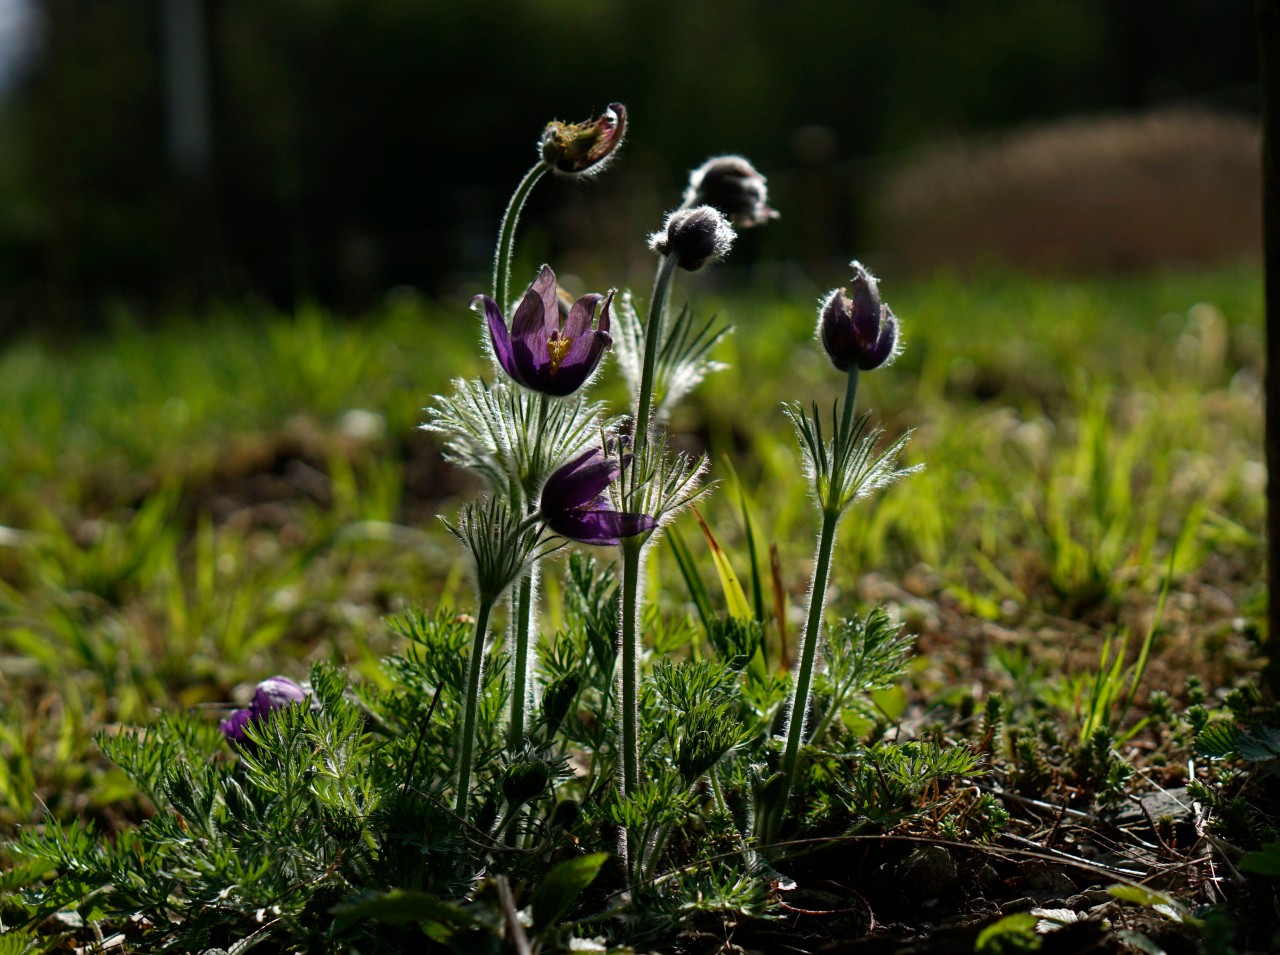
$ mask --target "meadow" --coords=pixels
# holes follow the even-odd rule
[[[869,746],[922,739],[964,747],[973,764],[904,776],[890,815],[813,803],[822,839],[855,833],[865,868],[923,882],[960,866],[961,895],[915,909],[887,886],[869,887],[816,852],[802,897],[724,898],[681,915],[680,945],[712,951],[708,933],[764,946],[784,922],[818,941],[855,934],[951,932],[971,949],[1089,944],[1265,948],[1278,922],[1239,870],[1279,871],[1270,806],[1256,778],[1273,764],[1252,684],[1265,612],[1262,294],[1258,271],[1241,266],[1109,278],[1045,279],[998,272],[881,282],[908,346],[892,368],[865,379],[859,398],[892,437],[911,432],[902,463],[924,467],[850,511],[832,564],[829,606],[856,617],[881,606],[914,642],[904,670],[845,721]],[[305,681],[314,663],[337,663],[370,687],[391,687],[382,658],[405,651],[404,614],[472,613],[466,561],[436,515],[453,516],[478,485],[442,458],[438,437],[420,430],[425,407],[456,378],[490,373],[467,302],[428,301],[402,290],[356,322],[308,306],[286,316],[255,305],[229,305],[144,328],[121,309],[111,334],[62,346],[19,340],[0,354],[0,804],[1,921],[45,940],[0,951],[46,950],[69,938],[92,939],[86,907],[48,911],[19,892],[50,873],[11,850],[16,833],[79,817],[112,834],[152,817],[155,805],[94,741],[184,710],[212,725],[274,673]],[[741,602],[768,627],[767,657],[785,669],[803,621],[817,522],[783,400],[830,405],[844,392],[814,340],[816,289],[795,280],[786,293],[700,295],[696,308],[735,326],[713,354],[722,363],[677,410],[670,426],[676,447],[709,454],[715,489],[675,523],[644,568],[655,604],[654,654],[700,659],[710,624]],[[572,599],[561,557],[544,574],[546,630],[557,631]],[[597,392],[621,412],[626,392],[609,360]]]

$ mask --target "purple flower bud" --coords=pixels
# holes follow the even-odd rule
[[[712,158],[692,172],[683,199],[683,206],[711,205],[723,212],[737,229],[753,228],[779,216],[768,204],[767,180],[742,156],[729,155]]]
[[[281,676],[273,676],[259,683],[248,707],[234,711],[230,716],[220,722],[219,727],[225,737],[235,744],[245,744],[245,728],[250,721],[261,721],[271,712],[282,707],[306,701],[308,694],[304,689],[293,681]]]
[[[677,256],[679,267],[695,272],[726,255],[737,235],[720,211],[707,204],[690,209],[680,209],[668,215],[662,230],[651,235],[649,241],[650,248],[659,254]]]
[[[653,530],[658,524],[653,516],[615,511],[604,493],[609,484],[618,477],[629,458],[610,459],[602,449],[596,448],[584,453],[561,467],[548,478],[541,495],[541,511],[550,529],[560,536],[586,544],[609,545],[620,543],[620,539]]]
[[[857,261],[851,263],[854,273],[849,291],[835,288],[824,301],[819,312],[819,338],[836,368],[847,372],[855,365],[862,371],[872,370],[891,361],[898,347],[898,321],[887,305],[881,303],[876,278]]]
[[[620,145],[625,135],[626,109],[621,103],[612,103],[599,118],[576,124],[553,121],[546,126],[539,142],[540,157],[557,173],[571,176],[580,175],[591,176],[603,170]]]
[[[545,265],[517,307],[509,331],[497,302],[485,295],[477,295],[472,302],[472,307],[483,304],[495,356],[506,373],[520,385],[547,395],[562,397],[577,391],[594,373],[607,349],[611,348],[610,315],[614,289],[605,296],[590,294],[577,300],[563,318],[558,301],[555,273]],[[596,308],[603,298],[604,302],[596,328],[592,329]]]

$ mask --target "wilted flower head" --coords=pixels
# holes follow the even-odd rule
[[[735,228],[742,229],[761,225],[779,214],[768,205],[767,180],[748,160],[741,156],[729,155],[712,158],[691,173],[683,198],[684,207],[711,205],[725,214]]]
[[[521,386],[552,396],[566,396],[578,390],[597,368],[604,352],[613,344],[609,334],[610,312],[614,291],[605,296],[590,293],[574,302],[563,324],[557,297],[556,276],[545,264],[514,312],[509,333],[499,305],[487,295],[476,295],[471,304],[483,303],[495,356],[508,375]],[[596,306],[604,299],[597,328],[592,329]]]
[[[226,719],[220,721],[219,728],[229,741],[240,744],[245,742],[245,726],[250,722],[262,720],[271,712],[282,707],[305,701],[307,697],[306,691],[294,681],[281,676],[274,676],[259,683],[248,707],[235,711]]]
[[[550,530],[563,537],[583,543],[601,545],[617,544],[622,539],[652,530],[658,525],[655,518],[645,514],[620,512],[614,509],[604,493],[611,482],[615,480],[629,461],[629,457],[612,458],[599,448],[594,448],[578,456],[554,472],[548,479],[541,495],[541,511]]]
[[[737,235],[719,210],[707,204],[688,209],[681,209],[671,213],[666,218],[663,229],[649,237],[650,249],[662,255],[676,255],[679,266],[689,271],[697,271],[727,254]]]
[[[879,367],[894,358],[898,342],[898,321],[889,308],[881,302],[876,278],[855,260],[851,265],[854,271],[849,294],[843,289],[836,289],[829,293],[820,310],[819,331],[821,342],[837,369],[848,372],[854,365],[865,371]]]
[[[539,141],[540,157],[557,173],[568,175],[593,175],[603,170],[621,143],[625,134],[626,110],[621,103],[612,103],[599,118],[576,124],[553,121],[546,126]]]

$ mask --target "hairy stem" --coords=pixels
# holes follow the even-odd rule
[[[859,378],[859,367],[854,363],[848,372],[845,401],[843,409],[841,428],[838,436],[841,443],[847,443],[853,424]]]
[[[644,444],[648,437],[649,422],[652,406],[654,379],[657,355],[661,346],[661,330],[673,274],[678,262],[678,255],[669,255],[664,257],[656,277],[645,329],[644,353],[641,380],[634,425],[634,462],[639,462]]]
[[[473,766],[478,705],[483,665],[484,648],[489,618],[494,598],[482,596],[480,600],[468,670],[463,719],[461,730],[458,778],[455,800],[455,810],[460,819],[467,821],[470,784]]]
[[[782,787],[769,824],[770,836],[774,832],[784,810],[795,777],[799,750],[804,731],[804,724],[808,707],[818,640],[825,604],[825,596],[835,535],[839,514],[830,510],[824,511],[818,552],[815,564],[805,631],[789,709],[784,755],[781,767]]]
[[[516,227],[523,207],[534,186],[551,167],[540,159],[525,175],[512,195],[502,219],[496,252],[493,282],[493,297],[499,305],[503,315],[507,315],[510,302],[509,287],[511,265],[514,251]]]
[[[639,603],[639,585],[642,545],[629,537],[621,544],[623,567],[620,642],[620,692],[621,790],[624,797],[633,794],[639,787],[638,713]]]
[[[508,729],[508,746],[514,750],[523,744],[525,737],[526,714],[530,701],[529,671],[531,623],[538,568],[536,564],[530,566],[521,579],[517,594],[513,595],[512,688],[510,717]]]

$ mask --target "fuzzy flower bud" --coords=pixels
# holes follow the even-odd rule
[[[855,365],[862,371],[872,370],[889,362],[895,355],[898,345],[898,321],[889,308],[881,302],[876,278],[858,262],[851,262],[854,272],[849,290],[835,289],[827,297],[820,308],[818,335],[836,369],[847,372]]]
[[[612,103],[599,118],[575,124],[553,121],[546,126],[539,141],[540,157],[557,173],[570,176],[584,175],[591,176],[603,170],[623,140],[626,122],[626,109],[621,103]]]
[[[649,241],[650,249],[662,255],[675,255],[681,268],[694,272],[725,257],[737,235],[723,214],[713,206],[703,205],[690,209],[680,209],[668,215],[662,230],[651,235]]]
[[[522,805],[546,792],[551,779],[551,770],[546,761],[527,751],[505,768],[502,777],[502,788],[503,794],[511,805]]]
[[[767,180],[748,160],[741,156],[730,155],[712,158],[691,173],[683,198],[683,204],[686,208],[702,205],[711,205],[725,214],[736,229],[753,228],[779,216],[778,212],[768,205]]]

